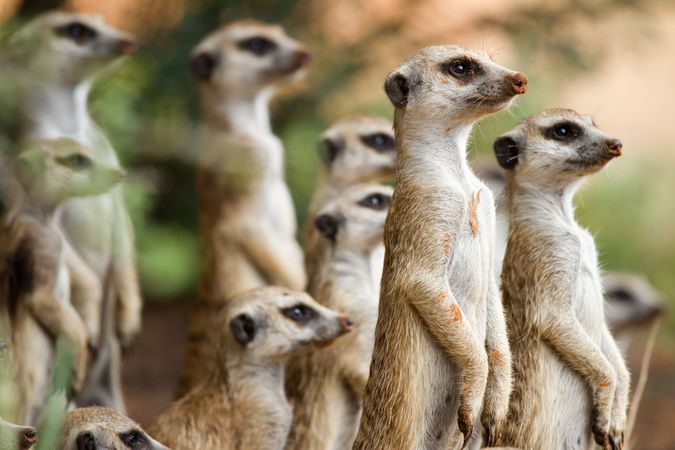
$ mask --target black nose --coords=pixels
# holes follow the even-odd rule
[[[336,236],[338,232],[338,221],[335,217],[328,214],[322,214],[316,218],[314,222],[315,226],[320,233],[331,241],[335,241]]]
[[[617,139],[611,139],[607,141],[606,140],[606,144],[610,150],[621,150],[623,146],[622,145],[621,141]]]

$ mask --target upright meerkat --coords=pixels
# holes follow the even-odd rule
[[[502,443],[525,449],[590,449],[595,446],[591,434],[604,449],[622,449],[628,402],[630,378],[622,357],[606,324],[603,309],[603,296],[595,246],[592,236],[575,221],[572,200],[575,192],[586,177],[601,170],[611,159],[621,154],[622,145],[618,140],[610,138],[595,126],[591,118],[566,109],[553,109],[530,117],[496,140],[494,147],[498,162],[507,170],[510,216],[510,229],[502,276],[504,301],[512,339],[511,346],[514,363],[514,388]]]
[[[80,258],[60,232],[58,225],[60,206],[71,198],[102,194],[121,181],[123,173],[118,167],[97,161],[92,152],[70,139],[39,141],[25,145],[17,159],[15,174],[26,194],[15,199],[2,221],[0,229],[0,273],[2,280],[0,287],[0,337],[11,343],[10,359],[18,394],[15,404],[13,420],[32,423],[37,419],[48,393],[54,356],[54,339],[63,338],[72,346],[75,365],[71,386],[76,393],[81,389],[86,372],[88,353],[86,327],[70,302],[70,278],[88,279],[87,304],[101,304],[101,291],[96,276]]]
[[[310,281],[307,292],[324,306],[348,314],[355,326],[355,331],[329,349],[296,357],[289,364],[289,372],[297,375],[287,381],[287,392],[294,393],[294,420],[286,449],[315,450],[351,448],[356,433],[371,360],[377,316],[379,287],[373,281],[373,272],[380,273],[382,268],[374,267],[372,256],[381,246],[384,224],[393,191],[391,187],[374,184],[359,184],[348,188],[315,215],[314,224],[323,241],[315,248],[324,256],[323,260],[307,267]]]
[[[67,413],[64,428],[61,434],[60,441],[54,448],[60,450],[170,450],[158,442],[145,432],[137,423],[125,416],[111,409],[100,407],[87,407],[73,410]]]
[[[272,133],[267,105],[279,86],[301,76],[310,59],[310,53],[301,44],[287,36],[280,27],[247,20],[226,25],[203,39],[192,52],[191,68],[199,82],[203,125],[205,134],[198,170],[198,192],[203,250],[203,272],[197,295],[192,304],[188,343],[178,391],[180,395],[196,384],[209,369],[211,348],[207,334],[213,327],[214,314],[231,295],[250,289],[267,285],[278,285],[301,291],[306,286],[301,250],[295,239],[296,221],[291,197],[284,179],[284,150],[281,141]]]
[[[353,184],[393,180],[396,157],[395,141],[391,122],[377,116],[350,116],[335,123],[322,133],[318,147],[321,163],[319,176],[309,209],[309,218],[314,217],[319,210]],[[305,268],[311,267],[323,259],[323,255],[319,248],[328,249],[311,220],[306,224],[304,241],[305,251]],[[372,267],[376,269],[372,271],[373,280],[377,285],[376,293],[379,298],[379,286],[384,256],[384,247],[379,245],[379,249],[372,254]],[[314,280],[308,280],[308,284],[315,284]],[[319,274],[317,270],[308,275]]]
[[[204,380],[162,414],[151,428],[152,433],[175,450],[187,450],[282,449],[285,445],[293,414],[284,391],[284,366],[289,355],[298,351],[326,345],[351,329],[351,323],[348,318],[318,304],[306,294],[279,287],[264,287],[237,294],[229,300],[218,315],[215,325],[219,335],[216,346],[212,351],[217,362]]]
[[[24,82],[25,99],[23,103],[24,127],[24,139],[52,139],[67,137],[75,139],[92,150],[96,160],[104,164],[119,167],[119,160],[112,146],[90,115],[87,104],[92,84],[122,56],[135,48],[131,36],[106,24],[101,16],[55,10],[39,16],[21,30],[15,41],[27,58],[27,71]],[[140,329],[142,304],[136,270],[133,231],[122,197],[122,189],[119,187],[104,195],[72,200],[65,205],[61,220],[63,230],[77,252],[96,273],[104,287],[104,298],[99,322],[86,324],[91,335],[101,335],[96,357],[92,362],[87,383],[79,399],[79,404],[95,404],[109,406],[121,411],[124,407],[120,379],[120,343],[127,346]],[[73,285],[74,294],[83,289]]]
[[[516,95],[527,92],[527,76],[495,64],[486,53],[467,50],[457,46],[436,46],[423,49],[408,59],[385,80],[385,91],[396,108],[394,125],[397,149],[396,187],[385,226],[384,240],[386,251],[374,348],[359,431],[354,449],[457,449],[467,445],[479,418],[485,427],[487,444],[493,444],[506,417],[511,383],[510,354],[494,262],[495,210],[491,192],[471,171],[466,160],[466,145],[473,124],[482,117],[508,107]]]
[[[21,426],[10,423],[4,420],[0,416],[0,449],[7,450],[28,450],[32,448],[37,441],[37,433],[34,427]]]

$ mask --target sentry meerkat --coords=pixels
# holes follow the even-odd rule
[[[203,256],[203,272],[197,295],[192,304],[188,341],[178,394],[184,393],[202,378],[211,363],[207,332],[212,329],[211,320],[222,303],[236,293],[265,285],[278,285],[301,291],[306,286],[301,249],[295,239],[296,223],[294,208],[284,177],[284,152],[282,142],[272,132],[269,118],[268,103],[280,85],[302,76],[311,55],[301,44],[287,36],[281,28],[247,20],[227,25],[204,38],[192,52],[191,68],[199,82],[205,138],[197,174]]]
[[[24,139],[38,139],[73,138],[93,151],[96,159],[103,164],[119,167],[119,160],[112,146],[90,115],[87,104],[92,84],[122,56],[135,49],[133,39],[125,33],[106,24],[103,17],[73,12],[53,11],[37,17],[23,28],[15,41],[25,55],[28,71],[25,77],[24,126]],[[87,383],[78,401],[82,405],[95,404],[109,406],[120,411],[124,410],[120,379],[120,343],[127,347],[140,329],[142,304],[136,270],[133,230],[123,200],[121,186],[104,195],[72,200],[64,208],[61,223],[63,230],[77,252],[96,273],[104,287],[104,298],[99,321],[86,324],[91,335],[100,335],[97,355],[90,368]],[[84,289],[73,279],[74,298]]]
[[[340,195],[343,190],[352,185],[359,183],[386,181],[393,181],[396,157],[395,141],[391,122],[377,116],[350,116],[335,123],[322,133],[318,148],[321,161],[320,172],[309,210],[309,217],[314,217],[319,209],[323,208],[327,203]],[[308,221],[305,230],[305,267],[311,267],[323,258],[321,252],[315,247],[326,248],[317,230],[312,222]],[[372,270],[373,280],[377,285],[376,297],[379,297],[379,286],[384,256],[384,247],[380,246],[378,251],[373,252]],[[308,280],[309,285],[316,282]],[[317,270],[312,272],[318,274]]]
[[[59,443],[55,448],[60,450],[170,450],[155,440],[136,423],[127,417],[111,409],[100,407],[87,407],[76,409],[67,413],[64,428],[61,434]]]
[[[309,295],[279,287],[264,287],[238,294],[231,298],[217,317],[215,330],[219,332],[214,357],[217,361],[208,377],[162,414],[151,428],[152,434],[175,450],[199,449],[203,450],[258,449],[283,449],[291,423],[292,412],[284,391],[284,366],[288,357],[294,352],[326,345],[351,329],[351,323],[348,318],[318,304]]]
[[[496,140],[494,147],[498,162],[507,170],[510,213],[510,229],[502,276],[504,302],[510,327],[515,379],[509,414],[502,442],[525,449],[589,449],[594,447],[593,439],[605,449],[622,449],[627,410],[630,378],[622,357],[606,324],[603,312],[603,296],[595,246],[592,236],[575,221],[572,199],[575,192],[586,177],[601,170],[610,160],[621,154],[622,145],[618,140],[610,138],[595,126],[591,118],[566,109],[553,109],[530,117]]]
[[[18,394],[13,420],[31,423],[35,421],[47,397],[54,355],[54,340],[63,337],[72,348],[75,364],[71,385],[73,391],[78,392],[83,384],[88,358],[86,327],[70,302],[70,277],[89,278],[88,284],[93,289],[85,300],[91,304],[101,304],[101,287],[96,284],[97,277],[80,258],[63,236],[58,225],[60,206],[69,199],[81,196],[98,195],[108,191],[122,180],[123,173],[118,167],[98,162],[91,151],[72,140],[64,139],[36,142],[25,145],[17,158],[14,173],[26,194],[15,199],[3,218],[0,230],[0,272],[2,279],[0,290],[0,329],[1,337],[11,343],[10,358]]]
[[[289,395],[295,394],[291,400],[294,405],[294,420],[286,449],[318,450],[351,448],[357,430],[373,347],[378,304],[378,288],[373,281],[372,272],[381,272],[381,268],[373,267],[372,254],[381,247],[384,224],[393,189],[375,184],[358,184],[349,188],[319,211],[314,218],[315,227],[322,237],[322,247],[316,247],[324,256],[324,260],[307,267],[311,282],[307,290],[318,302],[327,307],[348,314],[355,324],[355,332],[340,340],[333,348],[293,358],[289,364],[289,378],[286,384]],[[291,379],[290,374],[298,375]]]
[[[396,108],[394,125],[397,149],[396,187],[385,226],[384,240],[386,251],[374,348],[360,426],[354,449],[456,449],[467,445],[479,417],[486,431],[486,444],[493,444],[506,417],[511,383],[510,354],[496,273],[493,269],[495,212],[492,194],[471,172],[466,161],[467,141],[473,124],[482,117],[508,107],[516,95],[527,92],[527,76],[495,64],[485,53],[467,50],[457,46],[437,46],[424,49],[407,60],[385,80],[385,91]]]
[[[34,427],[21,426],[10,423],[0,418],[0,449],[7,450],[28,450],[32,448],[37,441],[37,433]]]

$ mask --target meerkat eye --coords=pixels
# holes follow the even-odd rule
[[[146,442],[145,438],[142,432],[138,430],[133,430],[131,431],[120,435],[120,438],[125,445],[132,449],[138,449],[143,448]]]
[[[289,319],[296,322],[301,324],[305,324],[317,316],[317,312],[313,309],[303,304],[298,304],[291,307],[281,309],[282,314]]]
[[[87,41],[94,39],[99,35],[95,30],[90,27],[79,22],[74,22],[69,24],[62,26],[56,29],[57,34],[67,37],[71,38],[76,41],[81,43]]]
[[[458,79],[469,79],[476,75],[479,70],[479,66],[475,62],[468,59],[463,58],[451,61],[442,65],[442,71],[449,74],[454,77]]]
[[[357,203],[361,206],[377,210],[382,210],[387,208],[391,202],[391,197],[388,195],[378,193],[369,195]]]
[[[78,170],[86,168],[92,166],[92,160],[88,157],[78,153],[76,153],[60,159],[59,158],[59,162],[73,169]]]
[[[610,290],[606,292],[607,296],[618,301],[623,303],[625,302],[629,302],[633,301],[633,297],[630,292],[625,289],[621,288]]]
[[[243,40],[238,43],[238,47],[243,50],[251,52],[258,56],[262,56],[276,49],[277,48],[277,44],[269,39],[264,37],[257,36]]]
[[[391,150],[395,149],[395,141],[393,137],[387,134],[383,133],[376,133],[368,135],[364,136],[361,136],[362,143],[370,147],[379,152]]]
[[[545,133],[548,138],[560,141],[568,141],[576,139],[581,136],[582,132],[581,128],[575,124],[567,122],[563,122],[555,125],[549,128]]]

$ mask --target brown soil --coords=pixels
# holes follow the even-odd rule
[[[187,329],[188,313],[187,302],[173,302],[171,303],[147,303],[144,315],[144,329],[134,348],[125,356],[123,378],[129,415],[144,426],[148,426],[158,414],[170,405],[182,362]],[[675,450],[675,357],[666,344],[657,345],[652,361],[649,379],[636,425],[635,438],[636,445],[630,447],[636,450]],[[641,355],[644,347],[644,339],[636,339],[631,348],[628,359],[631,370],[637,372]]]

